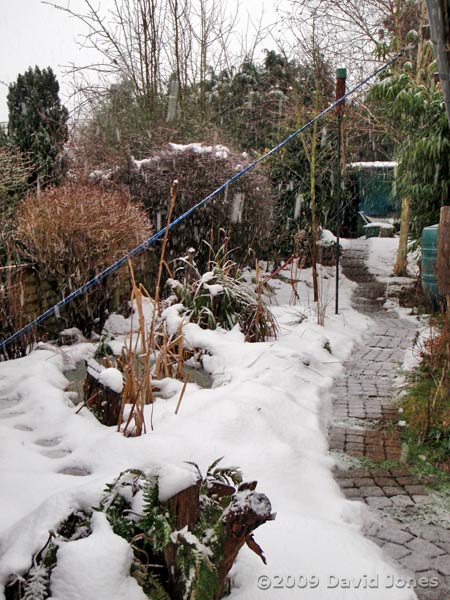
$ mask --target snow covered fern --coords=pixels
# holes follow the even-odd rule
[[[46,600],[48,596],[49,582],[49,569],[43,564],[34,564],[30,570],[28,576],[25,588],[25,592],[23,596],[23,600]]]
[[[51,575],[57,563],[58,541],[66,542],[75,541],[88,536],[91,532],[90,523],[90,514],[80,510],[71,514],[62,522],[57,531],[50,531],[48,539],[42,549],[32,556],[30,569],[25,573],[11,575],[5,587],[5,600],[46,600],[50,597]]]
[[[262,552],[252,538],[251,530],[271,518],[270,503],[266,497],[253,491],[257,483],[244,484],[239,470],[234,467],[224,468],[218,466],[220,458],[210,466],[205,477],[194,463],[190,463],[198,473],[196,482],[164,502],[160,501],[158,478],[151,474],[136,470],[124,471],[113,483],[109,484],[97,510],[104,511],[115,533],[127,539],[134,551],[134,560],[131,572],[150,598],[169,598],[173,600],[210,600],[221,597],[226,576],[240,548],[245,542],[262,557]],[[240,497],[242,485],[248,491],[244,493],[263,504],[267,509],[245,521],[252,510],[241,502],[236,513],[240,537],[230,525],[234,518],[235,497]],[[230,544],[230,533],[232,529],[235,540]]]
[[[243,483],[239,470],[234,467],[224,468],[218,466],[220,459],[213,463],[204,477],[195,463],[181,475],[187,486],[161,501],[160,480],[161,472],[154,473],[133,469],[124,471],[112,482],[107,485],[98,506],[89,511],[79,510],[69,515],[55,533],[51,532],[47,543],[31,560],[32,566],[26,574],[14,574],[6,588],[6,600],[47,600],[50,596],[52,573],[58,562],[58,549],[96,533],[93,511],[104,513],[114,533],[128,542],[133,554],[130,572],[150,600],[217,600],[223,596],[228,573],[240,549],[245,543],[265,560],[262,551],[253,539],[252,533],[255,528],[273,518],[269,501],[266,496],[255,492],[256,482]],[[174,476],[169,469],[169,479]]]

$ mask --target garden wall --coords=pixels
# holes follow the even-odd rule
[[[0,273],[0,340],[7,338],[29,322],[53,306],[61,299],[46,281],[40,280],[31,264],[12,268],[1,268]],[[20,340],[8,350],[8,358],[21,356],[29,343],[37,339],[56,339],[60,331],[73,325],[65,317],[63,308],[58,317],[51,317],[45,323],[32,333]],[[127,309],[131,290],[128,267],[124,266],[107,280],[106,285],[115,287],[109,310],[114,311]],[[133,259],[133,266],[137,282],[141,282],[145,285],[152,280],[152,274],[155,269],[156,258],[153,252],[147,252]]]

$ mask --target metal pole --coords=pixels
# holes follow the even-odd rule
[[[337,137],[337,156],[336,187],[335,195],[336,203],[336,273],[335,310],[335,314],[339,314],[339,278],[340,256],[340,236],[341,218],[340,214],[341,210],[341,158],[342,136],[342,123],[345,105],[345,101],[343,101],[336,106],[338,136]],[[336,72],[336,101],[345,96],[346,78],[346,68],[338,68]]]

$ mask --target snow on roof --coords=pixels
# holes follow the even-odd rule
[[[373,161],[371,162],[358,162],[348,163],[348,167],[352,168],[371,169],[377,169],[394,168],[398,166],[398,161]]]

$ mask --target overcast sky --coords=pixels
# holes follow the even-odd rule
[[[38,0],[13,0],[9,2],[3,2],[0,14],[0,54],[2,58],[0,69],[0,121],[7,121],[7,109],[6,105],[7,85],[15,80],[18,74],[24,72],[28,67],[37,65],[41,67],[52,66],[61,82],[62,76],[61,65],[72,61],[77,63],[81,61],[82,52],[77,46],[75,39],[78,33],[79,25],[62,12],[42,3]],[[78,0],[72,1],[72,5],[82,4]]]
[[[64,65],[74,63],[78,65],[89,63],[90,51],[80,48],[77,43],[83,31],[79,22],[65,13],[37,0],[3,0],[0,14],[0,55],[2,59],[0,65],[0,122],[6,121],[8,117],[6,101],[7,85],[15,80],[18,74],[24,72],[28,67],[37,65],[42,68],[51,66],[56,73],[62,89],[62,100],[66,100],[70,88],[68,78],[64,73]],[[240,5],[243,11],[249,11],[253,15],[259,14],[260,10],[264,7],[265,23],[273,23],[276,19],[271,0],[241,0]],[[113,0],[94,0],[94,5],[106,9],[112,4]],[[70,8],[75,11],[83,6],[83,0],[70,0]],[[273,42],[266,40],[264,46],[274,46]],[[68,0],[60,0],[61,5]]]

